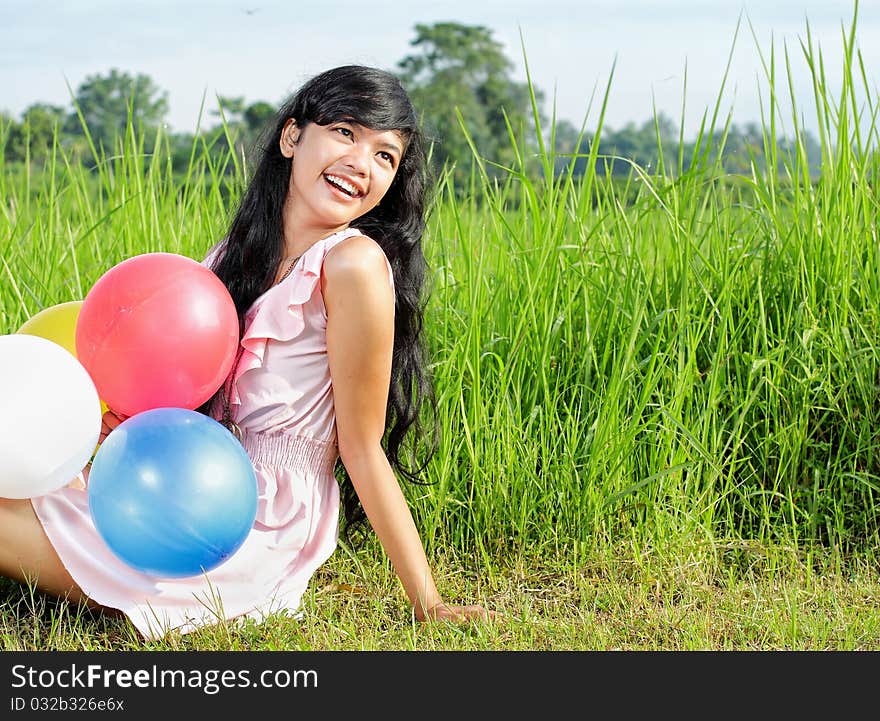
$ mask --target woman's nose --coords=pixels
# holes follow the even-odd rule
[[[368,154],[369,150],[364,146],[358,145],[352,147],[345,160],[345,164],[355,172],[361,175],[365,175],[368,167]]]

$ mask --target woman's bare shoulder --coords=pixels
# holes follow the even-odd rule
[[[384,273],[387,261],[383,251],[376,241],[364,234],[355,234],[341,241],[328,251],[324,259],[323,268],[323,274],[329,281],[340,280],[353,281],[360,277],[369,278],[374,278],[377,272]]]

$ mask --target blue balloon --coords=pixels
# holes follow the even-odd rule
[[[257,507],[257,481],[250,459],[236,438],[215,420],[196,411],[180,408],[157,408],[138,413],[119,424],[100,446],[94,458],[89,476],[88,491],[89,508],[97,530],[114,554],[130,566],[152,576],[173,578],[199,575],[220,565],[240,547],[254,523]]]

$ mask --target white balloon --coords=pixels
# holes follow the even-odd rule
[[[57,343],[41,337],[22,334],[0,335],[0,476],[0,497],[21,499],[39,496],[58,489],[70,483],[79,471],[83,469],[95,450],[101,430],[101,404],[94,383],[86,370],[74,355]]]

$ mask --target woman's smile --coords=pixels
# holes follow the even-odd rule
[[[339,174],[335,174],[325,173],[324,178],[331,187],[338,193],[342,195],[347,199],[358,199],[366,194],[359,184],[348,178]]]

